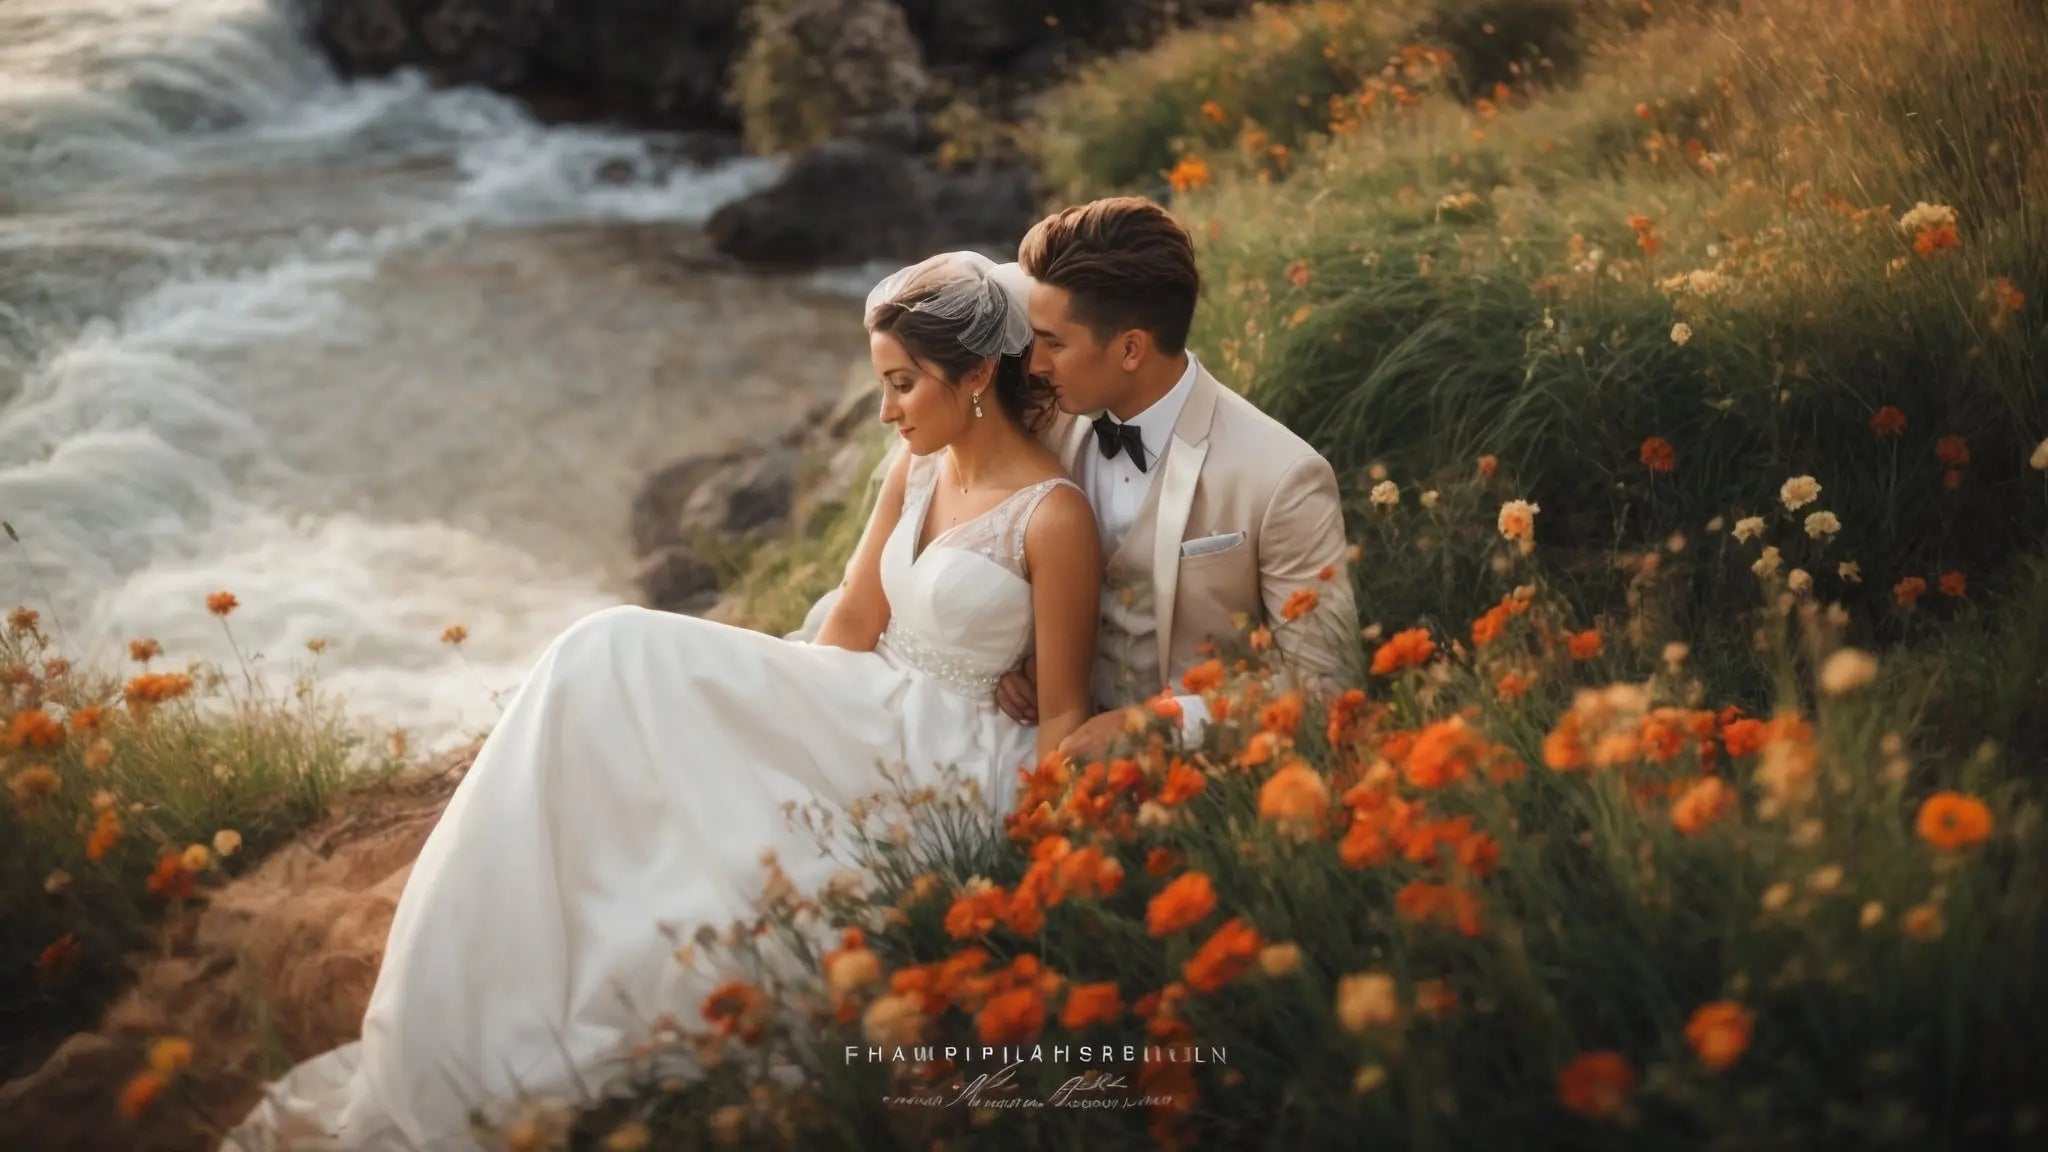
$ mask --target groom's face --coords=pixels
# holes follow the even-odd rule
[[[1127,374],[1120,369],[1120,361],[1089,327],[1073,318],[1070,292],[1041,282],[1032,286],[1028,300],[1028,313],[1035,336],[1029,368],[1032,374],[1045,379],[1057,395],[1058,408],[1069,414],[1091,414],[1111,407],[1127,385]]]

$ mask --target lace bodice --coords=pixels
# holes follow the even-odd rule
[[[1032,645],[1034,616],[1024,542],[1032,513],[1055,488],[1072,482],[1058,477],[1019,490],[985,513],[941,533],[919,552],[916,544],[926,522],[938,472],[937,454],[913,460],[906,484],[903,511],[882,556],[881,575],[892,616],[877,649],[965,694],[986,697],[1003,674],[1017,665]]]

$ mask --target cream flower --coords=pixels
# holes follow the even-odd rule
[[[1382,480],[1371,490],[1370,499],[1374,505],[1382,507],[1392,507],[1398,505],[1401,499],[1399,487],[1390,480]]]
[[[1812,577],[1804,569],[1794,568],[1787,575],[1787,586],[1794,593],[1804,593],[1810,590],[1812,586]]]
[[[1419,498],[1419,502],[1424,509],[1432,509],[1436,506],[1440,498],[1440,494],[1437,490],[1431,489],[1422,493]]]
[[[1670,331],[1670,338],[1676,344],[1683,346],[1692,338],[1693,330],[1687,323],[1681,321],[1674,324]]]
[[[1753,563],[1752,569],[1760,577],[1768,577],[1776,573],[1781,565],[1781,555],[1779,549],[1774,546],[1765,546],[1758,560]]]
[[[1843,648],[1830,655],[1823,665],[1819,678],[1820,687],[1829,696],[1841,696],[1868,686],[1875,678],[1879,667],[1877,659],[1867,652],[1853,648]]]
[[[1790,478],[1781,486],[1780,495],[1781,501],[1786,508],[1794,511],[1816,500],[1822,489],[1820,483],[1809,474]]]
[[[1838,575],[1841,579],[1853,583],[1861,583],[1860,565],[1855,561],[1845,561],[1838,566]]]
[[[1956,225],[1958,217],[1953,207],[1920,201],[1900,218],[1899,225],[1902,231],[1917,232],[1926,228]]]
[[[2048,471],[2048,439],[2044,439],[2032,452],[2029,459],[2030,466],[2036,471]]]
[[[1539,506],[1531,502],[1517,499],[1503,504],[1498,516],[1497,527],[1503,537],[1527,544],[1533,540],[1534,518],[1540,510]]]
[[[1817,511],[1806,518],[1804,527],[1808,536],[1817,539],[1822,539],[1835,535],[1841,528],[1840,520],[1830,511]]]
[[[1765,521],[1760,517],[1753,516],[1740,519],[1735,523],[1732,534],[1735,539],[1742,542],[1747,542],[1761,537],[1765,529]]]

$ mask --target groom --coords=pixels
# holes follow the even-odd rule
[[[1332,466],[1296,434],[1217,381],[1185,347],[1200,287],[1192,238],[1162,207],[1143,198],[1111,198],[1065,209],[1036,224],[1020,245],[1019,264],[1033,280],[1028,309],[1036,339],[1029,368],[1054,388],[1065,427],[1056,440],[1066,470],[1087,495],[1100,527],[1106,564],[1092,690],[1098,713],[1063,743],[1061,752],[1082,760],[1100,757],[1123,730],[1121,709],[1167,689],[1179,695],[1185,735],[1196,739],[1209,718],[1201,697],[1182,690],[1180,679],[1204,659],[1203,646],[1264,624],[1295,680],[1313,683],[1335,676],[1356,647],[1358,635],[1339,492]],[[997,704],[1020,723],[1036,723],[1034,669],[1029,662],[998,685]],[[1317,606],[1292,621],[1284,617],[1291,596],[1313,589]]]

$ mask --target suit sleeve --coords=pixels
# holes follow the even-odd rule
[[[1353,670],[1359,648],[1356,604],[1346,558],[1348,545],[1338,487],[1332,466],[1322,456],[1308,455],[1289,468],[1275,490],[1262,521],[1259,550],[1261,597],[1265,615],[1284,663],[1301,687],[1326,691],[1339,687]],[[1289,621],[1290,604],[1299,615]],[[1302,604],[1312,601],[1313,607],[1301,612]]]

